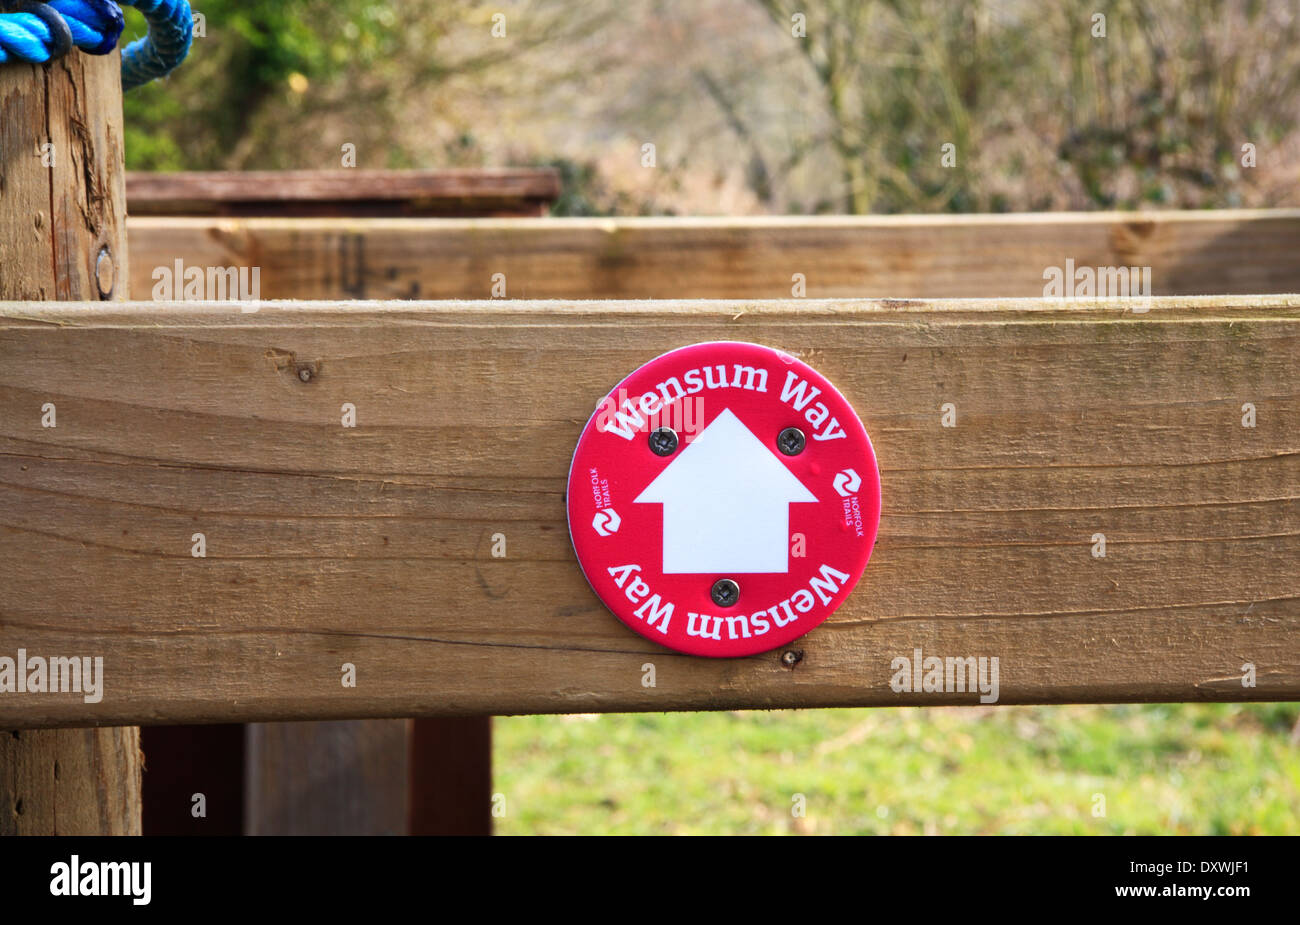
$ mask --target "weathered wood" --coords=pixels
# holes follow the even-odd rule
[[[1034,297],[1044,295],[1044,269],[1072,259],[1077,267],[1150,266],[1153,295],[1284,293],[1300,291],[1300,210],[1263,211],[713,219],[528,219],[514,220],[132,219],[128,225],[136,260],[134,290],[141,299],[152,295],[156,266],[259,266],[262,297],[280,299],[431,299],[489,298],[495,274],[504,274],[508,297],[530,299],[790,298],[796,273],[805,276],[807,297],[892,298]]]
[[[0,724],[49,724],[970,702],[965,694],[900,695],[890,690],[890,661],[919,647],[934,654],[999,656],[1002,702],[1294,699],[1300,692],[1300,514],[1295,489],[1300,480],[1300,297],[1158,299],[1144,315],[1127,302],[951,302],[279,304],[0,305],[0,570],[10,586],[0,606],[0,651],[104,653],[105,696],[93,705],[74,695],[0,696]],[[595,600],[572,557],[562,500],[573,443],[597,400],[638,364],[676,346],[718,338],[763,342],[799,354],[834,381],[863,416],[883,466],[884,512],[877,549],[861,585],[833,618],[799,642],[805,658],[791,671],[776,653],[736,661],[679,657],[629,632]],[[58,429],[39,427],[41,402],[58,402]],[[342,403],[355,404],[358,427],[340,427]],[[507,557],[491,558],[492,534],[506,534]],[[941,427],[942,404],[955,404],[957,427]],[[1107,557],[1092,557],[1093,533],[1106,534]],[[207,558],[192,557],[192,534],[205,534]],[[657,687],[641,686],[644,663],[657,665]],[[345,662],[357,666],[356,688],[339,683]],[[1257,427],[1242,427],[1243,403],[1257,407]],[[1242,686],[1245,663],[1256,665],[1258,686]]]
[[[244,833],[254,835],[406,835],[409,802],[407,780],[410,751],[410,720],[252,724],[247,727],[247,780]]]
[[[43,145],[51,144],[47,112],[48,92],[44,73],[33,66],[14,65],[0,69],[0,231],[0,299],[55,299],[53,241],[51,230],[51,190],[50,169],[42,163]]]
[[[99,57],[74,54],[43,68],[12,64],[0,69],[0,298],[86,300],[127,297],[129,273],[126,263],[122,149],[122,115],[116,55]]]
[[[138,727],[0,731],[0,835],[141,835],[140,799],[142,762]]]
[[[0,69],[0,299],[124,299],[128,292],[123,181],[121,97],[118,54],[96,57],[75,53],[44,67],[9,64]],[[140,834],[141,766],[137,727],[42,731],[16,734],[0,730],[0,834]],[[0,633],[15,649],[38,636],[0,616]],[[10,709],[0,727],[26,724]],[[61,637],[66,646],[80,643],[74,626]],[[15,695],[0,694],[7,705]]]
[[[333,215],[370,216],[542,216],[560,194],[559,172],[551,168],[499,168],[404,170],[400,171],[342,168],[335,170],[155,173],[134,172],[127,175],[128,208],[132,215],[323,216]]]

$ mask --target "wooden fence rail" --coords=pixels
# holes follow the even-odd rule
[[[129,212],[136,215],[309,216],[349,215],[426,216],[543,216],[562,190],[558,171],[551,168],[476,168],[472,169],[384,170],[365,169],[163,173],[135,172],[126,175],[126,192]]]
[[[1300,696],[1300,370],[1300,297],[1159,298],[1142,314],[1126,301],[511,303],[0,303],[0,656],[103,656],[103,692],[96,703],[77,693],[8,693],[0,699],[0,727],[506,713],[974,702],[974,694],[901,694],[890,688],[895,657],[999,657],[1001,703],[1293,699]],[[796,645],[803,658],[791,669],[778,652],[734,661],[681,657],[627,631],[592,595],[572,556],[562,499],[573,444],[598,399],[632,368],[675,346],[720,338],[769,343],[801,356],[835,381],[864,418],[882,464],[884,511],[875,557],[848,603]],[[357,427],[340,426],[343,403],[355,406]],[[341,685],[345,662],[356,667],[356,687]],[[494,534],[505,536],[506,557],[493,558]],[[942,426],[942,405],[953,405],[956,427]],[[643,686],[645,664],[656,665],[657,685]]]
[[[801,274],[809,298],[1007,298],[1043,296],[1048,267],[1150,267],[1152,295],[1289,293],[1300,292],[1300,210],[1200,212],[716,219],[305,219],[130,218],[133,294],[148,300],[164,270],[173,273],[178,259],[186,267],[258,267],[263,299],[461,299],[494,297],[493,284],[504,283],[507,297],[533,299],[790,298]]]

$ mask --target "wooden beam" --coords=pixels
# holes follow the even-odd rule
[[[803,274],[809,298],[1000,298],[1043,296],[1047,267],[1150,266],[1152,295],[1285,293],[1300,291],[1300,210],[1254,211],[716,219],[523,219],[517,220],[131,219],[129,229],[135,261],[134,292],[147,299],[153,291],[157,266],[259,267],[262,297],[278,299],[458,299],[492,297],[493,275],[503,273],[508,297],[534,299],[790,298],[795,274]]]
[[[104,655],[105,692],[96,704],[74,694],[0,696],[0,725],[154,722],[971,702],[969,694],[904,695],[891,691],[891,659],[913,653],[1000,657],[1000,703],[1295,699],[1300,693],[1300,501],[1299,296],[1157,299],[1141,315],[1126,301],[526,303],[0,305],[0,570],[9,585],[0,605],[0,650]],[[562,501],[573,444],[598,399],[639,363],[677,346],[720,338],[767,343],[802,356],[836,383],[863,416],[883,466],[884,512],[877,549],[861,585],[833,617],[798,643],[804,658],[791,670],[777,652],[738,661],[680,657],[629,632],[596,601],[573,560]],[[57,403],[58,428],[40,428],[40,407]],[[357,428],[340,427],[342,404],[356,405]],[[940,426],[943,404],[955,405],[957,427]],[[641,686],[645,663],[657,665],[657,687]],[[491,557],[495,533],[506,535],[507,557]],[[344,664],[357,666],[356,688],[340,684]],[[1092,555],[1095,533],[1107,536],[1106,558]],[[206,558],[193,557],[194,533],[205,534]],[[1245,403],[1256,408],[1256,427],[1241,426]]]
[[[248,761],[244,833],[251,835],[407,835],[409,806],[410,720],[393,720],[252,724],[246,727]]]
[[[560,194],[559,173],[553,168],[496,168],[409,170],[339,169],[332,170],[154,173],[133,172],[127,175],[128,208],[132,215],[319,216],[542,216]]]
[[[0,68],[0,299],[125,299],[128,293],[123,184],[122,111],[118,53],[97,57],[74,53],[41,67],[10,62]],[[138,727],[9,732],[4,729],[27,724],[9,710],[0,725],[0,834],[139,834],[141,830],[141,763]],[[0,634],[15,648],[38,636],[0,616]],[[78,645],[76,631],[64,637],[65,644]]]

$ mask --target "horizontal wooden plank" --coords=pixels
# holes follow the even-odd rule
[[[152,297],[159,267],[259,267],[261,296],[270,299],[453,299],[493,297],[494,275],[504,273],[505,295],[522,299],[791,298],[794,274],[803,274],[808,298],[881,298],[1042,297],[1047,267],[1150,267],[1152,295],[1284,293],[1300,291],[1300,210],[1201,212],[712,219],[381,220],[132,218],[128,223],[134,293],[140,300]]]
[[[1300,373],[1300,296],[1157,299],[1145,314],[1123,301],[526,303],[0,304],[0,654],[104,656],[104,690],[97,704],[75,694],[0,693],[0,726],[974,702],[973,694],[896,694],[889,685],[895,656],[999,657],[1001,703],[1300,698]],[[767,343],[799,355],[833,380],[863,416],[882,464],[884,511],[877,548],[862,583],[830,620],[794,645],[804,656],[791,670],[776,652],[736,661],[680,657],[628,631],[593,597],[572,556],[562,503],[572,446],[597,400],[640,363],[677,346],[719,338]],[[342,403],[356,405],[358,427],[340,427]],[[340,685],[342,663],[357,666],[357,687]],[[942,404],[956,406],[957,427],[941,427]],[[40,426],[45,403],[57,406],[57,427]],[[192,534],[206,535],[206,558],[192,557]],[[1093,533],[1106,534],[1107,557],[1092,556]],[[1243,403],[1255,405],[1256,427],[1242,427]],[[505,534],[506,557],[492,558],[493,535]],[[656,665],[657,686],[642,686],[645,664]],[[1242,686],[1246,663],[1255,665],[1257,686]]]
[[[541,215],[560,194],[560,176],[554,168],[506,168],[387,170],[342,168],[335,170],[152,173],[135,171],[126,175],[127,205],[131,215],[316,215],[496,216],[501,215]]]

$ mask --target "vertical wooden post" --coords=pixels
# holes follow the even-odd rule
[[[411,720],[383,720],[299,722],[251,724],[246,727],[247,761],[244,833],[250,835],[407,835],[409,802],[407,787]]]
[[[471,716],[415,720],[413,724],[410,767],[410,835],[492,835],[491,716]]]
[[[0,300],[91,300],[127,298],[122,107],[118,52],[98,58],[75,51],[47,66],[0,64]],[[0,834],[140,834],[141,758],[138,727],[0,732]],[[40,427],[41,399],[34,395],[32,408],[13,411],[29,415],[33,427]],[[6,635],[21,641],[21,630]]]

